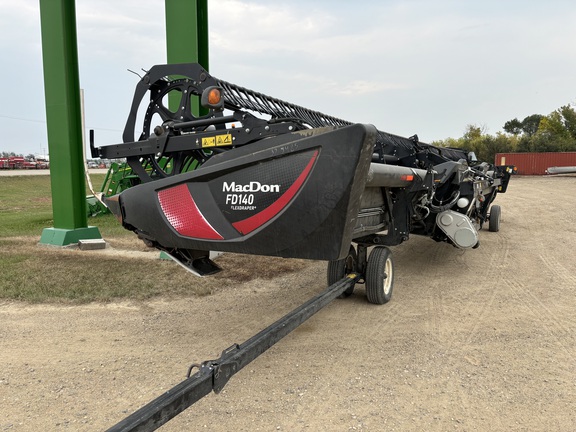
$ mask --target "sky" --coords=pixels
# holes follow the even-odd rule
[[[374,124],[378,129],[403,136],[417,134],[424,143],[462,136],[468,124],[480,126],[490,135],[501,131],[505,121],[534,114],[547,114],[564,105],[576,103],[576,5],[575,1],[459,0],[289,0],[281,2],[261,0],[208,0],[210,73],[216,77],[253,90],[353,122]],[[127,70],[140,71],[166,62],[164,0],[76,0],[80,85],[83,90],[86,129],[95,129],[96,145],[119,144],[138,77]],[[0,152],[45,154],[48,150],[41,46],[39,0],[0,0],[0,99]]]

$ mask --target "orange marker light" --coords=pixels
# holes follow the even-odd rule
[[[203,90],[201,97],[201,105],[205,108],[222,111],[224,108],[224,97],[223,89],[219,87],[215,86],[210,86]]]
[[[412,175],[402,175],[401,178],[401,180],[408,181],[412,181],[414,180],[414,176]]]
[[[208,102],[213,105],[217,105],[220,101],[221,97],[221,93],[219,89],[217,88],[211,88],[208,94]]]

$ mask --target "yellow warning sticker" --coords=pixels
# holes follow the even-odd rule
[[[211,137],[202,138],[202,144],[201,142],[202,147],[214,147],[232,145],[232,134],[221,134],[223,135],[218,135]]]

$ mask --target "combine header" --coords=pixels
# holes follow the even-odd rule
[[[412,234],[423,235],[464,249],[479,246],[478,231],[487,220],[491,230],[499,230],[500,208],[491,205],[498,193],[506,191],[512,166],[497,167],[475,161],[474,156],[459,149],[439,148],[419,142],[418,137],[403,138],[380,131],[371,125],[355,124],[299,106],[214,78],[198,64],[155,65],[138,83],[123,137],[124,143],[96,148],[91,140],[93,158],[125,158],[141,183],[105,200],[106,204],[121,220],[124,227],[135,232],[147,244],[165,252],[187,269],[198,275],[214,274],[220,268],[208,258],[210,250],[331,261],[328,274],[330,284],[352,271],[374,274],[374,280],[365,277],[369,301],[382,304],[390,298],[379,291],[385,277],[392,283],[392,264],[388,248],[369,255],[366,248],[399,245]],[[200,117],[192,115],[192,102],[199,98],[209,113]],[[169,96],[179,100],[177,111],[169,110]],[[143,115],[143,125],[135,124],[140,110]]]
[[[411,235],[421,235],[465,249],[479,246],[478,232],[487,221],[491,231],[499,231],[501,210],[493,202],[497,194],[505,192],[514,167],[481,163],[461,149],[440,148],[420,142],[416,135],[406,138],[379,131],[373,125],[355,124],[271,97],[215,78],[197,64],[154,65],[138,83],[121,144],[96,147],[91,134],[92,158],[125,159],[140,183],[104,200],[126,229],[134,231],[146,244],[165,252],[186,269],[202,277],[221,270],[209,257],[209,251],[219,251],[328,261],[329,297],[350,295],[356,283],[365,283],[367,300],[372,303],[383,304],[391,299],[394,281],[393,259],[389,247],[407,241]],[[227,362],[232,353],[227,350],[220,360],[200,368],[200,372],[212,374],[214,365]],[[199,100],[208,114],[197,117],[191,112],[194,100]],[[258,354],[275,342],[268,331],[264,349],[258,348]],[[234,368],[227,367],[227,379],[242,366],[232,361]],[[179,402],[155,402],[154,407],[168,403],[172,413]],[[169,109],[168,98],[180,101],[176,110]],[[214,379],[210,390],[219,388]],[[136,125],[138,115],[144,124]],[[185,398],[190,405],[189,390]]]

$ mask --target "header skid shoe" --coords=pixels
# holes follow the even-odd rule
[[[166,252],[196,274],[209,274],[218,270],[208,258],[208,251],[213,250],[228,252],[310,259],[333,260],[345,257],[351,242],[376,138],[376,129],[370,125],[357,124],[344,127],[328,127],[299,131],[266,139],[212,156],[204,165],[194,171],[135,186],[110,199],[116,204],[109,207],[122,219],[123,226],[134,231],[148,244]]]

